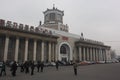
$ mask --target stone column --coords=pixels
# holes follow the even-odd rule
[[[9,37],[7,35],[5,41],[5,42],[4,55],[4,61],[6,61],[7,60],[8,50],[9,41]]]
[[[52,51],[51,56],[52,54],[51,58],[52,56],[52,61],[55,61],[55,50],[54,49],[55,45],[56,44],[52,43]]]
[[[89,48],[87,46],[87,61],[89,61]]]
[[[48,61],[51,62],[51,42],[49,42],[49,52],[48,50],[49,57]]]
[[[98,61],[100,61],[100,49],[98,49]]]
[[[44,42],[42,41],[41,47],[42,45],[41,54],[41,61],[44,61]]]
[[[96,61],[98,61],[98,48],[96,48]]]
[[[107,55],[105,48],[104,51],[104,58],[105,62],[107,59],[106,55]]]
[[[28,59],[28,38],[26,38],[25,41],[25,56],[24,61],[27,61]]]
[[[90,48],[90,61],[93,61],[92,53],[93,55],[92,51],[92,48]]]
[[[33,60],[36,61],[36,52],[37,46],[37,42],[38,41],[34,40],[34,44],[33,55]]]
[[[94,54],[95,58],[95,61],[97,61],[97,55],[96,57],[97,51],[96,47],[95,50]]]
[[[95,61],[95,48],[93,48],[93,61]]]
[[[108,60],[111,60],[111,56],[110,49],[108,49],[108,56],[107,54]]]
[[[104,62],[104,50],[102,50],[102,54],[103,60]]]
[[[83,47],[83,59],[85,62],[86,58],[85,47]]]
[[[110,53],[109,49],[106,49],[106,60],[109,61],[111,60]]]
[[[19,38],[17,36],[16,40],[15,49],[15,61],[18,61],[18,56],[19,44]]]
[[[81,49],[81,45],[79,48],[79,61],[82,61],[82,56]]]
[[[100,60],[103,61],[102,49],[100,49]]]
[[[58,59],[57,47],[57,44],[55,42],[55,61],[59,60]]]
[[[101,56],[103,62],[104,60],[103,49],[101,49]]]

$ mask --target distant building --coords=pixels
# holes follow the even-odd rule
[[[1,19],[0,22],[0,60],[5,60],[3,61],[10,60],[23,61],[30,60],[39,61],[37,60],[48,62],[60,60],[58,61],[65,61],[69,62],[74,60],[81,61],[104,61],[111,60],[110,50],[110,46],[107,46],[102,42],[97,41],[84,38],[83,33],[80,34],[82,35],[78,35],[70,33],[69,32],[69,27],[68,25],[64,25],[63,22],[64,11],[62,11],[54,7],[52,8],[54,9],[48,9],[45,11],[44,12],[44,22],[42,25],[41,20],[38,27],[35,27],[21,24],[13,23],[10,21],[5,22],[5,21]]]

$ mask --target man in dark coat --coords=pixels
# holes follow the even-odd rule
[[[31,64],[31,75],[35,74],[34,73],[34,66],[35,68],[34,63],[33,61]]]
[[[26,74],[29,73],[29,62],[27,60],[24,64],[25,72]]]
[[[37,64],[37,71],[39,72],[40,65],[40,61],[38,61]]]
[[[77,75],[77,65],[76,61],[73,65],[74,70],[74,74]]]
[[[0,76],[2,76],[3,71],[5,76],[6,74],[6,66],[4,61],[3,61],[1,69]]]
[[[40,65],[41,69],[41,72],[43,72],[44,64],[42,61]]]
[[[24,72],[24,64],[23,61],[20,65],[20,72]]]
[[[12,76],[16,76],[16,74],[17,66],[16,61],[14,61],[11,67],[12,75]]]
[[[56,63],[56,70],[58,70],[59,64],[57,60]]]

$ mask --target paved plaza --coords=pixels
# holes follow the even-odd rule
[[[8,67],[7,70],[7,75],[5,76],[0,77],[0,80],[120,80],[120,63],[115,63],[117,64],[99,64],[84,66],[79,66],[78,69],[78,74],[76,77],[73,72],[73,67],[71,66],[60,66],[58,72],[55,67],[46,67],[45,66],[44,71],[43,73],[39,72],[39,74],[35,68],[34,75],[32,76],[29,74],[21,73],[19,68],[18,68],[16,77],[12,77],[10,73],[10,69]]]

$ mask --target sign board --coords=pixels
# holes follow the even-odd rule
[[[18,26],[19,25],[15,22],[13,22],[13,28],[17,28]]]
[[[30,29],[30,31],[34,31],[34,26],[31,26]]]
[[[35,29],[35,32],[39,32],[39,28],[37,26]]]
[[[5,26],[5,20],[1,19],[0,20],[0,26],[3,26],[1,27]]]
[[[11,21],[7,21],[6,26],[7,27],[11,27],[12,26],[12,22]]]
[[[28,31],[29,29],[29,25],[25,25],[25,30]]]
[[[23,24],[19,24],[19,29],[22,30],[23,30]]]

